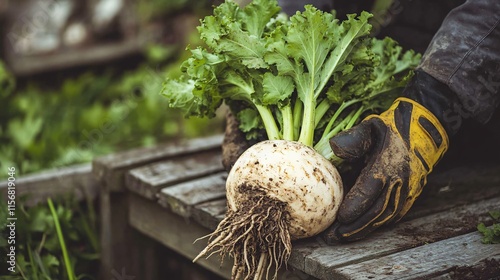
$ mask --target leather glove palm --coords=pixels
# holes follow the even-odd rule
[[[406,213],[420,194],[426,182],[426,178],[434,166],[446,151],[448,146],[448,138],[445,130],[435,116],[420,104],[408,98],[398,98],[388,110],[380,115],[373,115],[368,117],[358,125],[349,130],[342,132],[330,141],[334,153],[341,158],[350,161],[364,159],[366,163],[354,185],[347,194],[340,208],[337,221],[324,235],[326,241],[330,243],[335,240],[356,240],[362,238],[383,224],[400,220]]]

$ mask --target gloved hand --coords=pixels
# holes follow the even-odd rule
[[[425,73],[417,71],[412,81],[405,90],[406,97],[398,98],[388,110],[379,115],[371,115],[356,126],[335,136],[330,142],[332,149],[337,156],[348,161],[364,160],[365,164],[353,186],[346,195],[340,207],[337,220],[323,235],[326,243],[332,243],[336,240],[349,241],[361,239],[377,228],[385,224],[398,221],[406,214],[422,191],[427,176],[448,148],[447,130],[454,133],[456,129],[450,122],[445,122],[447,129],[445,129],[438,118],[427,108],[432,108],[441,119],[448,119],[444,115],[450,108],[452,95],[448,88]]]

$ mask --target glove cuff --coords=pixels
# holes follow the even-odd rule
[[[420,69],[416,69],[413,77],[404,90],[403,96],[415,101],[423,106],[433,114],[439,121],[450,137],[456,134],[460,128],[462,123],[462,116],[460,113],[460,103],[455,93],[446,85],[440,82],[427,73]]]

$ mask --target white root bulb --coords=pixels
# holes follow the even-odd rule
[[[292,239],[311,237],[321,232],[331,225],[334,221],[343,196],[343,190],[341,178],[336,168],[326,159],[311,148],[298,142],[282,140],[267,140],[257,144],[245,151],[235,164],[228,176],[226,184],[228,206],[234,211],[237,211],[242,201],[248,200],[247,193],[239,191],[244,185],[263,191],[265,195],[285,203],[286,209],[290,216],[289,228]]]
[[[254,145],[242,154],[229,173],[226,184],[228,211],[216,230],[211,234],[208,245],[195,259],[209,254],[219,253],[222,258],[227,254],[234,258],[234,262],[232,279],[261,279],[268,276],[270,269],[274,265],[274,278],[276,278],[278,269],[287,262],[291,252],[291,240],[310,237],[320,233],[333,223],[343,196],[342,182],[338,171],[329,161],[309,147],[297,142],[282,140],[267,140]]]

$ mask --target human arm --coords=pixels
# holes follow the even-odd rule
[[[365,165],[354,185],[347,194],[340,208],[337,222],[324,235],[326,241],[330,243],[339,240],[349,241],[363,238],[382,225],[400,220],[411,207],[425,185],[427,176],[446,151],[447,139],[452,138],[459,129],[464,118],[472,118],[481,123],[487,123],[498,106],[500,83],[500,2],[492,0],[470,0],[450,12],[431,42],[414,77],[405,90],[403,95],[408,99],[400,99],[386,112],[378,116],[372,116],[355,127],[334,137],[330,142],[336,155],[348,160],[365,160]]]

